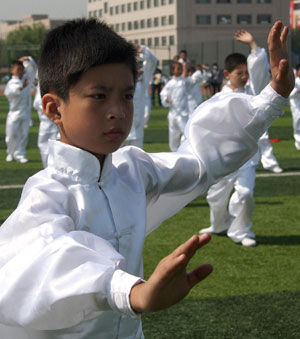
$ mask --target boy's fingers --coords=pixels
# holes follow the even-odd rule
[[[191,288],[197,284],[199,282],[207,277],[213,270],[213,266],[209,264],[205,264],[198,267],[188,274],[188,280],[190,289]]]
[[[286,25],[283,29],[283,30],[281,34],[280,39],[282,47],[282,48],[286,54],[286,41],[289,30],[287,26]]]
[[[170,255],[178,256],[182,254],[185,254],[189,260],[194,254],[198,249],[210,241],[211,237],[209,234],[204,234],[200,236],[196,235],[192,236],[191,238],[174,250],[172,254]]]

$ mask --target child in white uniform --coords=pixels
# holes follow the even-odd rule
[[[170,108],[168,115],[169,135],[169,146],[171,151],[176,152],[184,138],[184,130],[189,117],[190,112],[188,102],[188,95],[193,87],[197,82],[201,83],[204,78],[203,74],[198,70],[190,77],[186,77],[186,72],[183,74],[183,65],[178,62],[172,64],[171,72],[173,76],[172,79],[167,82],[160,94],[162,105]]]
[[[291,110],[293,121],[293,133],[295,141],[295,146],[297,150],[300,150],[300,65],[299,63],[296,67],[296,71],[295,86],[294,90],[291,93],[289,98]]]
[[[133,100],[134,104],[134,112],[133,123],[129,134],[125,142],[124,141],[124,146],[131,145],[143,148],[144,138],[144,120],[145,108],[147,103],[148,91],[149,84],[152,79],[152,75],[155,69],[157,63],[157,59],[147,46],[140,45],[142,46],[138,46],[139,57],[142,61],[143,65],[141,69],[140,75],[137,80],[135,92]]]
[[[210,207],[210,227],[200,230],[200,234],[207,233],[215,233],[219,234],[226,233],[232,240],[245,246],[255,246],[256,242],[253,238],[255,237],[254,233],[250,231],[252,224],[252,213],[255,205],[253,196],[254,192],[256,173],[256,168],[260,159],[258,151],[252,158],[237,171],[228,175],[212,186],[209,190],[207,196],[207,200]],[[257,46],[252,35],[248,31],[237,31],[236,38],[240,41],[249,43],[253,53],[247,59],[244,55],[237,53],[231,54],[226,58],[225,63],[224,75],[228,82],[217,96],[219,99],[225,93],[232,92],[252,94],[259,93],[268,78],[269,66],[266,57],[266,51]]]
[[[38,85],[36,91],[33,106],[38,113],[39,119],[40,119],[40,123],[38,135],[38,142],[37,142],[40,152],[42,161],[44,168],[47,167],[48,157],[48,139],[55,139],[59,137],[58,127],[43,113],[42,104],[42,99],[40,93],[40,89]]]
[[[28,161],[26,155],[26,148],[29,125],[28,112],[28,96],[30,91],[28,81],[26,77],[24,77],[25,71],[22,61],[13,61],[10,69],[12,77],[6,85],[4,90],[4,94],[7,98],[9,102],[9,110],[6,121],[6,137],[5,137],[7,148],[7,154],[6,161],[10,162],[14,160],[21,163],[25,163]]]
[[[142,280],[142,254],[145,236],[156,228],[160,223],[207,189],[217,178],[238,168],[257,148],[257,138],[281,112],[294,85],[287,60],[280,60],[282,51],[279,38],[286,39],[287,27],[281,33],[281,24],[276,22],[270,34],[271,57],[273,61],[273,82],[257,97],[230,94],[221,101],[213,99],[199,106],[202,114],[194,115],[187,127],[187,140],[178,153],[149,154],[136,147],[120,147],[129,133],[132,121],[134,84],[137,72],[134,47],[101,22],[93,19],[81,19],[67,23],[49,32],[42,49],[39,66],[39,78],[44,112],[60,129],[61,141],[50,141],[48,167],[30,178],[24,187],[20,203],[15,211],[0,228],[0,332],[3,338],[40,339],[143,338],[140,313],[160,310],[171,306],[186,296],[190,289],[211,272],[211,265],[203,265],[188,273],[186,268],[189,261],[200,247],[209,241],[209,235],[194,236],[161,261],[147,281]]]

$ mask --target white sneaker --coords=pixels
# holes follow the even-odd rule
[[[271,168],[268,170],[274,173],[278,173],[276,174],[281,173],[283,172],[283,169],[278,166],[275,166]]]
[[[13,160],[13,156],[10,154],[8,154],[6,158],[6,162],[12,162]]]
[[[24,164],[28,162],[28,159],[24,157],[17,160],[17,161],[22,164]]]
[[[226,234],[227,230],[226,229],[220,232],[215,232],[213,226],[210,226],[210,227],[202,229],[199,232],[199,234],[206,234],[204,233],[213,234],[220,234],[218,235]]]
[[[256,246],[256,241],[254,239],[248,238],[247,237],[243,239],[242,240],[241,242],[242,246],[249,247]]]

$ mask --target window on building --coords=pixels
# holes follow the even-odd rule
[[[167,25],[167,17],[166,16],[162,16],[161,19],[161,25],[163,26]]]
[[[115,28],[116,32],[119,32],[120,28],[120,24],[116,24]]]
[[[123,4],[121,6],[121,12],[124,13],[126,12],[126,6],[127,5]]]
[[[152,20],[153,19],[149,18],[147,20],[147,27],[150,28],[152,27]]]
[[[217,18],[217,24],[222,24],[227,25],[225,24],[230,24],[232,23],[231,16],[229,15],[218,15]]]
[[[141,45],[145,45],[145,39],[143,37],[140,42]]]
[[[98,11],[98,15],[101,19],[103,15],[103,9],[101,9]]]
[[[163,6],[167,4],[167,0],[161,0],[161,5]]]
[[[217,3],[231,3],[231,0],[216,0]]]
[[[272,0],[257,0],[257,3],[263,4],[267,4],[272,3]]]
[[[132,22],[128,22],[127,25],[128,30],[132,30]]]
[[[114,12],[113,11],[114,8],[112,7],[109,8],[110,15],[113,15]]]
[[[96,9],[93,13],[93,16],[96,17],[97,17],[97,11]]]
[[[139,28],[138,21],[134,21],[134,29],[138,29]]]
[[[158,7],[159,5],[159,0],[154,0],[154,7]]]
[[[174,4],[174,0],[169,0],[169,4]]]
[[[125,31],[126,29],[126,23],[122,23],[121,26],[122,31]]]
[[[145,7],[145,1],[140,1],[140,10],[143,10]]]
[[[202,24],[206,25],[204,24],[211,24],[211,16],[209,15],[197,15],[196,18],[196,24],[202,25]]]
[[[260,24],[271,24],[271,15],[257,15],[257,23]]]
[[[212,1],[210,0],[197,0],[195,1],[197,5],[197,3],[199,3],[203,4],[204,3],[209,3]]]
[[[147,8],[151,8],[152,4],[152,0],[147,0]]]
[[[88,15],[90,19],[93,15],[93,12],[91,11],[89,11]]]
[[[139,10],[138,9],[138,2],[134,2],[133,5],[134,12],[135,11]]]
[[[252,22],[252,20],[251,15],[237,15],[237,23],[240,24],[251,24]]]
[[[104,2],[104,13],[107,14],[108,12],[108,2]]]
[[[159,37],[155,37],[154,40],[154,44],[155,46],[159,46]]]
[[[154,27],[158,27],[159,25],[159,19],[160,18],[156,17],[154,19]]]
[[[134,44],[138,45],[139,44],[139,40],[137,39],[135,39],[134,42]]]
[[[251,0],[237,0],[237,3],[250,3],[253,1]]]
[[[173,25],[174,23],[174,15],[170,15],[168,19],[168,21],[169,25]]]
[[[175,43],[174,36],[172,35],[173,36],[169,36],[169,45],[174,45]]]
[[[166,46],[167,44],[167,38],[168,37],[164,36],[161,38],[161,42],[162,46]]]
[[[148,38],[147,40],[147,44],[150,48],[152,45],[152,38]]]
[[[131,3],[128,3],[127,6],[127,12],[131,12]]]
[[[115,9],[115,14],[118,15],[119,13],[119,6],[116,6]]]
[[[300,3],[296,4],[294,4],[294,10],[299,10],[300,8]]]

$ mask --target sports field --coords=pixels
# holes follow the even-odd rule
[[[206,263],[214,264],[214,272],[204,281],[194,288],[182,302],[165,311],[143,315],[143,326],[146,339],[183,338],[238,339],[251,338],[255,339],[280,338],[287,339],[300,337],[300,178],[300,152],[295,150],[292,134],[292,120],[287,106],[285,116],[277,120],[269,130],[271,138],[280,138],[280,142],[273,143],[274,152],[284,172],[279,175],[270,175],[259,167],[256,183],[255,196],[256,205],[253,216],[253,230],[257,235],[258,246],[254,248],[246,248],[235,244],[224,236],[213,236],[211,243],[197,253],[190,266]],[[205,196],[194,201],[175,216],[167,221],[147,238],[144,251],[145,277],[146,279],[160,260],[201,228],[209,226],[209,211]],[[8,106],[6,99],[1,95],[0,100],[0,224],[4,221],[17,205],[21,192],[21,187],[29,176],[42,168],[39,152],[37,146],[38,120],[36,112],[33,112],[33,125],[30,129],[28,153],[29,162],[25,164],[5,163],[5,145],[4,138],[5,122]],[[167,110],[154,108],[151,113],[149,126],[145,131],[145,150],[151,152],[168,151]]]

